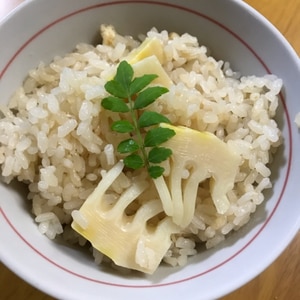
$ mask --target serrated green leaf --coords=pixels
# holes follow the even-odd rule
[[[104,87],[107,92],[112,95],[119,98],[124,98],[124,99],[128,97],[128,92],[120,82],[113,80],[111,80],[106,83]]]
[[[137,97],[134,102],[134,109],[139,109],[144,108],[151,104],[152,103],[159,97],[163,94],[168,92],[168,89],[164,87],[156,86],[152,87],[150,87],[146,89],[139,93]]]
[[[121,99],[116,97],[111,96],[107,96],[109,97],[104,98],[101,103],[102,107],[103,107],[108,110],[115,112],[123,112],[121,113],[129,112],[129,109],[126,103]]]
[[[124,60],[119,65],[117,69],[117,72],[114,78],[114,80],[120,83],[126,91],[128,94],[131,81],[132,81],[134,72],[132,67],[128,62]]]
[[[144,162],[141,156],[137,154],[132,154],[128,156],[124,159],[124,162],[125,166],[126,166],[133,169],[138,169],[144,166]]]
[[[168,148],[162,147],[154,147],[149,151],[148,158],[149,162],[154,163],[160,163],[164,161],[169,157],[172,155],[172,150]]]
[[[148,172],[151,177],[155,179],[159,177],[163,174],[164,170],[164,168],[160,166],[151,166],[148,168]]]
[[[130,94],[131,96],[139,92],[151,83],[154,79],[158,77],[156,74],[146,74],[142,76],[134,78],[130,85]]]
[[[158,128],[154,128],[148,131],[145,137],[144,144],[145,147],[154,147],[159,145],[165,142],[175,135],[175,131],[171,129],[167,128],[157,127]]]
[[[120,153],[131,153],[137,151],[140,147],[135,140],[131,139],[127,139],[119,143],[118,148],[117,146],[117,151]]]
[[[121,133],[128,133],[133,131],[134,130],[134,126],[127,120],[121,120],[113,122],[113,123],[111,127],[112,130]]]
[[[160,123],[170,123],[170,120],[166,117],[156,112],[150,111],[144,111],[140,117],[138,121],[138,126],[141,128],[147,127],[149,126],[156,125]]]
[[[137,131],[141,128],[147,127],[161,123],[171,123],[166,117],[158,113],[146,111],[141,113],[141,117],[137,118],[140,113],[134,111],[148,106],[164,93],[168,92],[168,88],[156,86],[146,87],[158,76],[155,74],[147,74],[133,79],[134,72],[132,67],[127,61],[122,61],[117,68],[116,76],[105,84],[105,89],[111,96],[104,98],[101,103],[102,107],[110,111],[124,113],[130,112],[132,117],[132,122],[123,119],[113,122],[111,129],[116,132],[123,133],[129,133]],[[171,150],[164,147],[157,147],[175,135],[175,131],[168,128],[157,127],[148,131],[144,139],[142,132],[136,132],[136,140],[131,138],[120,142],[117,148],[118,152],[129,155],[124,158],[124,165],[132,169],[138,169],[147,165],[149,175],[153,178],[157,178],[163,174],[164,168],[158,165],[151,165],[149,168],[149,164],[158,164],[166,159],[172,154]],[[147,155],[146,146],[151,148]]]

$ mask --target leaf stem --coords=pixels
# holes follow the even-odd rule
[[[131,97],[129,93],[127,97],[128,100],[131,118],[133,123],[134,131],[135,134],[137,139],[137,144],[139,145],[141,154],[142,154],[142,158],[144,162],[144,164],[147,168],[148,169],[149,168],[149,164],[147,154],[145,149],[143,137],[142,137],[139,125],[138,124],[138,114],[137,110],[134,109],[134,102]]]

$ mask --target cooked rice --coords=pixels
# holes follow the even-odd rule
[[[58,234],[68,241],[82,245],[87,242],[70,228],[72,210],[78,210],[106,173],[121,158],[114,150],[124,136],[110,133],[110,123],[119,117],[117,113],[112,113],[101,108],[101,99],[107,95],[103,85],[114,74],[116,66],[132,49],[138,46],[145,36],[141,36],[139,41],[126,36],[115,34],[108,44],[91,45],[79,44],[74,52],[62,57],[56,57],[48,66],[42,63],[35,69],[30,71],[28,77],[9,102],[8,109],[4,107],[0,109],[4,115],[0,122],[0,161],[2,169],[3,180],[8,183],[15,179],[28,183],[29,191],[28,197],[32,202],[32,210],[41,232],[53,240]],[[213,247],[224,240],[226,235],[246,224],[258,205],[264,201],[263,191],[272,186],[270,179],[271,172],[269,167],[274,151],[281,143],[281,134],[274,119],[278,103],[278,96],[283,82],[274,75],[238,77],[240,75],[230,69],[229,63],[215,60],[208,52],[207,47],[199,45],[197,38],[187,34],[179,35],[153,29],[147,33],[148,38],[155,36],[163,42],[166,61],[163,66],[174,83],[169,92],[158,99],[150,108],[167,116],[174,125],[183,125],[202,131],[209,131],[233,147],[241,155],[243,163],[240,167],[233,190],[228,193],[231,206],[224,216],[217,213],[211,199],[207,183],[200,184],[194,218],[189,226],[180,234],[172,236],[172,245],[165,256],[164,261],[173,266],[186,264],[188,256],[197,254],[197,245],[204,242],[207,248]],[[111,203],[117,200],[117,195],[132,183],[132,173],[123,171],[112,187],[114,193],[106,200]],[[94,248],[93,253],[97,263],[107,260]],[[75,214],[83,228],[87,221]],[[152,185],[147,192],[156,193]]]

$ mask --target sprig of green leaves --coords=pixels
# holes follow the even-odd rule
[[[159,146],[175,135],[175,130],[154,126],[160,123],[170,123],[169,119],[162,115],[156,112],[144,110],[139,115],[139,110],[146,108],[162,95],[168,92],[167,88],[159,86],[147,86],[158,76],[155,74],[146,74],[142,76],[134,78],[134,72],[132,67],[127,61],[122,61],[117,68],[117,72],[114,78],[105,84],[105,89],[110,95],[102,100],[101,104],[103,108],[112,111],[131,115],[130,121],[123,119],[113,122],[111,128],[114,131],[120,133],[129,133],[131,137],[119,143],[117,150],[120,153],[128,155],[124,159],[124,164],[131,169],[147,168],[149,175],[153,178],[157,178],[163,174],[164,168],[158,165],[172,155],[171,149]],[[153,127],[146,131],[144,129],[151,126]]]

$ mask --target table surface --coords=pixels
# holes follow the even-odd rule
[[[219,300],[222,300],[284,300],[293,300],[300,299],[300,291],[299,287],[300,281],[300,231],[289,246],[279,258],[260,275],[242,287]],[[300,0],[247,0],[245,1],[255,8],[275,25],[291,44],[300,56]],[[53,298],[46,295],[32,287],[14,274],[0,263],[0,283],[1,299],[6,300],[21,300],[25,299],[36,300],[53,300]],[[0,0],[0,18],[4,16],[15,7],[24,0]]]

